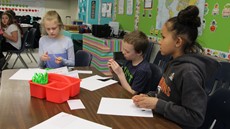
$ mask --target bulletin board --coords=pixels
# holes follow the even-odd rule
[[[222,53],[217,51],[213,51],[212,49],[230,53],[229,51],[230,47],[230,22],[230,1],[214,0],[216,1],[211,0],[207,0],[206,3],[205,8],[204,25],[203,35],[199,37],[199,42],[206,48],[211,48],[206,52],[211,55],[213,54],[216,56],[220,55],[221,56],[226,56]],[[229,10],[229,15],[222,15],[223,11],[226,12],[224,11]],[[228,5],[229,5],[229,9],[226,8],[224,7]],[[230,60],[230,57],[228,57],[229,58]]]
[[[219,56],[225,56],[224,58],[229,58],[230,60],[230,57],[225,57],[229,56],[230,42],[229,34],[230,32],[230,16],[228,16],[226,8],[230,8],[229,1],[214,0],[206,0],[206,2],[205,7],[208,3],[208,7],[204,9],[207,14],[204,14],[204,20],[205,22],[203,28],[202,35],[198,37],[198,41],[203,47],[208,49],[212,51],[210,54],[212,55],[213,53],[217,56],[222,55]],[[136,1],[140,1],[139,12],[138,16],[139,16],[138,30],[140,30],[147,34],[150,37],[159,37],[160,35],[160,30],[155,30],[156,24],[156,20],[158,9],[157,10],[158,4],[158,0],[152,0],[153,6],[149,9],[145,9],[144,0],[138,0],[134,0],[134,6],[136,6]],[[125,29],[123,30],[133,31],[134,29],[135,14],[131,15],[132,16],[124,14],[116,14],[116,19],[120,24],[120,28]],[[225,8],[226,12],[224,17],[222,13]],[[220,11],[217,11],[216,7],[218,7]],[[212,24],[216,23],[215,27]],[[135,10],[132,12],[137,13]],[[215,6],[217,2],[218,6]],[[212,30],[209,30],[211,26]],[[125,2],[124,3],[126,4],[126,0],[124,0]],[[215,29],[213,32],[213,28],[216,28]],[[125,4],[124,8],[126,8]],[[225,53],[225,55],[222,54]]]
[[[0,11],[13,10],[16,14],[17,15],[27,15],[40,17],[43,16],[43,15],[45,11],[44,4],[44,0],[0,0]]]
[[[133,31],[134,29],[135,14],[135,10],[136,0],[133,0],[133,4],[134,8],[133,13],[131,16],[130,14],[128,15],[126,14],[127,4],[127,0],[117,0],[115,1],[117,6],[116,9],[118,9],[114,12],[116,12],[116,21],[118,21],[120,25],[120,29],[121,29],[129,31]],[[123,2],[122,1],[124,2],[123,11],[124,9],[123,14],[119,14],[119,2]]]

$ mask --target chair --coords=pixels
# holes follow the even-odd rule
[[[28,56],[28,52],[36,63],[37,63],[37,61],[33,55],[32,53],[34,48],[35,40],[35,38],[36,34],[35,36],[37,29],[35,28],[31,28],[29,31],[27,40],[25,42],[26,53],[31,62],[32,62],[32,61],[29,55]]]
[[[93,56],[89,53],[83,50],[78,50],[75,55],[75,65],[76,67],[89,66],[91,65],[92,57]]]
[[[204,123],[203,124],[199,129],[230,129],[230,94],[230,90],[225,88],[220,88],[214,92],[215,93],[211,95],[208,101],[207,109]]]
[[[146,89],[147,93],[149,91],[156,91],[157,87],[159,84],[159,82],[163,74],[161,67],[160,67],[157,65],[153,63],[150,63],[150,67],[152,74],[151,79],[149,83],[150,85],[146,88],[147,90]]]
[[[220,68],[218,70],[211,79],[207,80],[205,89],[208,95],[211,96],[217,89],[222,88],[230,89],[230,63],[228,62],[220,62]]]
[[[6,62],[4,64],[2,68],[2,70],[5,68],[8,63],[10,59],[13,54],[16,54],[17,56],[13,64],[12,69],[14,67],[19,57],[20,60],[27,69],[28,67],[23,59],[21,55],[22,51],[23,53],[25,49],[25,41],[26,41],[28,37],[28,33],[30,32],[26,31],[23,35],[21,46],[21,49],[17,50],[8,50],[5,59],[6,57]]]
[[[165,68],[167,63],[171,60],[171,56],[163,56],[159,50],[155,58],[153,63],[156,64],[161,67],[164,72],[164,70]]]
[[[113,53],[114,57],[114,60],[121,66],[123,66],[127,60],[125,58],[122,52],[115,52]],[[151,55],[154,44],[153,42],[149,42],[148,46],[145,53],[144,58],[145,59],[149,62],[150,60]]]
[[[200,128],[201,129],[226,129],[230,129],[230,123],[229,125],[230,119],[230,73],[230,63],[228,62],[220,62],[220,67],[213,77],[211,79],[207,80],[205,89],[206,91],[209,96],[208,102],[206,115],[205,120],[203,124]]]
[[[145,58],[149,63],[150,61],[150,59],[152,51],[154,44],[153,42],[149,42],[147,49],[145,53],[144,59]]]

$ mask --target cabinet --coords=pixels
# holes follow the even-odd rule
[[[111,20],[112,22],[113,12],[114,0],[78,0],[78,18],[84,22],[84,23],[91,24],[108,24]],[[112,14],[110,15],[103,15],[103,11],[104,12],[106,11],[102,9],[110,9],[105,12]],[[111,9],[108,8],[111,7]]]
[[[83,37],[83,50],[84,50],[92,54],[93,56],[92,63],[91,61],[91,66],[95,67],[98,70],[102,72],[107,75],[109,75],[111,74],[108,68],[107,63],[109,60],[114,58],[114,52],[120,52],[122,49],[122,44],[123,40],[122,39],[118,39],[114,38],[109,39],[94,37],[93,35],[89,34],[84,34]]]

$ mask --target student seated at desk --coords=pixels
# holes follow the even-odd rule
[[[63,27],[63,23],[60,16],[59,15],[56,11],[48,11],[45,15],[42,20],[42,30],[43,36],[40,38],[39,43],[39,56],[40,58],[39,63],[39,67],[44,68],[57,68],[65,66],[74,66],[75,62],[75,58],[73,44],[72,40],[68,37],[62,35],[61,31]]]
[[[117,62],[112,59],[108,61],[108,66],[111,71],[112,72],[116,74],[123,88],[124,88],[128,91],[133,94],[145,93],[146,91],[147,93],[146,88],[150,80],[152,75],[149,63],[144,58],[144,54],[148,46],[149,41],[148,40],[147,36],[142,32],[138,31],[135,31],[125,35],[123,44],[123,48],[122,52],[127,61],[127,63],[121,68]]]
[[[158,43],[160,43],[160,50],[162,55],[172,55],[173,60],[169,62],[166,68],[159,84],[158,92],[150,92],[146,95],[142,94],[140,95],[136,95],[132,98],[134,102],[138,107],[143,108],[153,109],[157,113],[161,114],[165,117],[179,124],[184,129],[195,129],[202,125],[204,120],[205,116],[207,101],[207,95],[205,91],[205,83],[208,78],[217,70],[218,66],[218,62],[199,53],[201,47],[196,41],[198,34],[198,28],[201,24],[200,19],[198,16],[199,12],[198,8],[195,6],[189,6],[183,10],[179,12],[178,16],[171,18],[163,25],[162,30],[162,40]]]
[[[4,51],[13,50],[19,50],[21,47],[21,32],[18,25],[15,23],[14,22],[14,18],[11,13],[10,13],[6,11],[6,12],[3,13],[1,17],[1,34],[3,39],[4,37],[5,41],[2,40],[0,48],[0,67],[2,67],[5,62],[5,58],[2,52]]]

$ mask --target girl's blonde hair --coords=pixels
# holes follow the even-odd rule
[[[44,23],[47,21],[54,21],[59,25],[60,31],[63,27],[63,23],[62,20],[60,16],[56,11],[52,10],[51,10],[47,12],[42,19],[41,26],[41,31],[42,35],[47,35],[47,34]]]

